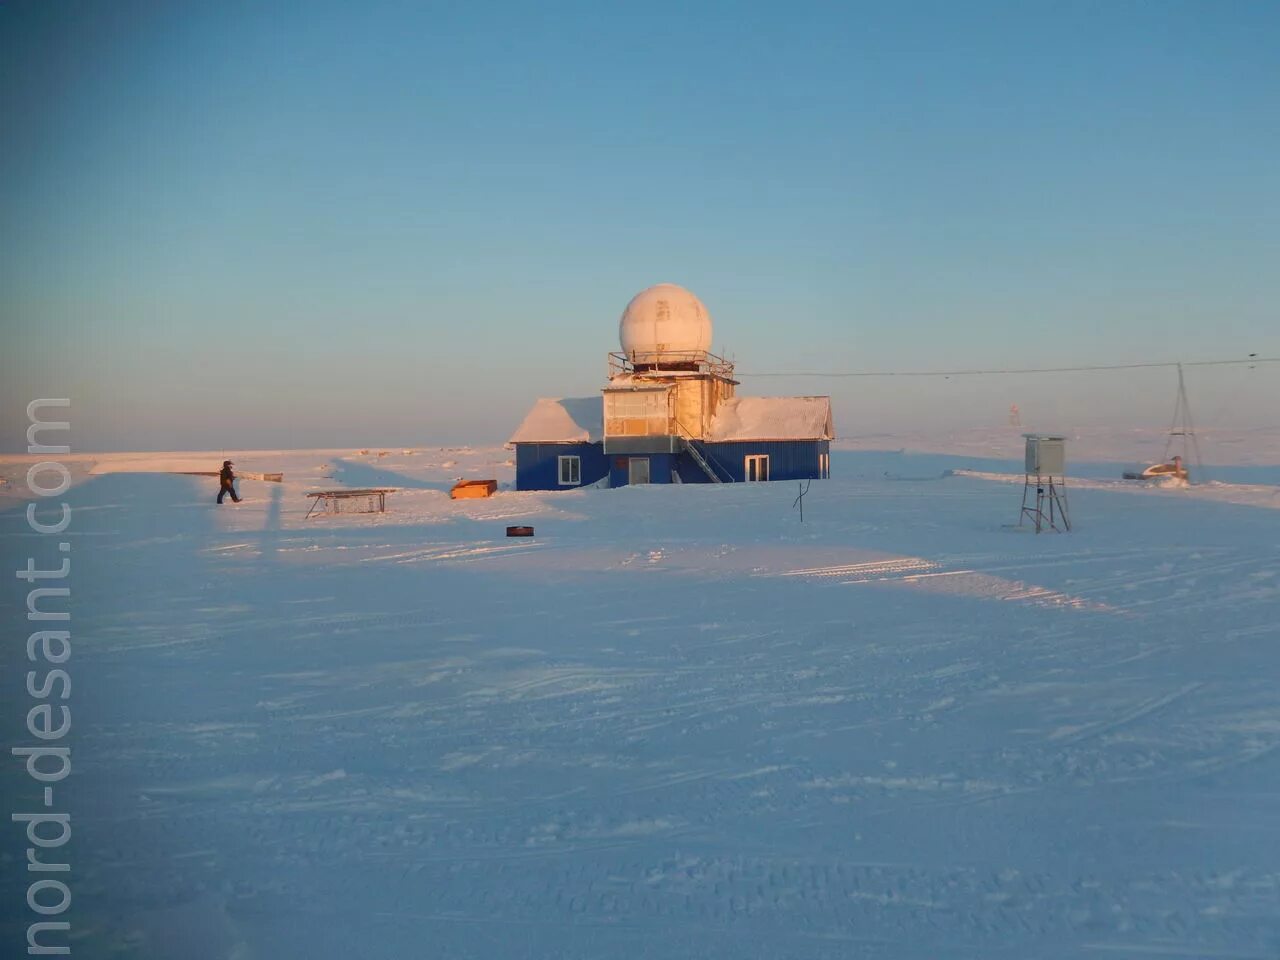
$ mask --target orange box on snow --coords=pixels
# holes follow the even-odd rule
[[[463,480],[458,482],[451,488],[450,495],[452,499],[475,498],[485,498],[495,494],[497,487],[497,482],[494,478],[484,480]]]

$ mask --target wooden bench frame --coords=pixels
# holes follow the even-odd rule
[[[304,519],[309,519],[318,507],[322,507],[319,514],[340,513],[339,505],[342,500],[368,498],[371,505],[371,509],[354,512],[385,513],[386,494],[396,492],[398,488],[364,488],[318,491],[305,494],[314,500]],[[372,509],[372,505],[376,501],[377,505],[376,509]],[[329,509],[332,504],[333,510]]]

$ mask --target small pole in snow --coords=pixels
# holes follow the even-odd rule
[[[796,499],[793,503],[793,509],[799,507],[800,520],[803,524],[803,498],[808,491],[811,482],[811,478],[805,485],[799,485],[799,493]]]

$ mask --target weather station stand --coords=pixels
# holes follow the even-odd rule
[[[1046,529],[1056,532],[1069,532],[1071,528],[1067,499],[1065,479],[1065,437],[1025,434],[1026,444],[1024,486],[1018,526],[1022,527],[1025,522],[1029,522],[1037,535]]]

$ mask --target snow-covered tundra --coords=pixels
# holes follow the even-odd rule
[[[503,449],[236,453],[241,473],[284,471],[283,485],[243,480],[244,504],[215,506],[216,480],[169,471],[216,468],[224,452],[74,459],[72,490],[72,775],[57,789],[70,814],[73,956],[239,960],[409,958],[1275,957],[1280,954],[1280,513],[1275,469],[1184,491],[1121,484],[1111,466],[1077,470],[1094,478],[1069,485],[1074,532],[1038,536],[1014,529],[1021,488],[1002,461],[843,449],[833,456],[833,480],[813,482],[800,523],[794,483],[515,494]],[[5,591],[4,724],[11,744],[28,740],[23,581]],[[305,519],[308,490],[392,485],[387,513]],[[19,570],[29,548],[19,461],[0,462],[0,532]],[[25,935],[26,839],[15,823],[4,846],[5,943]],[[1,783],[13,812],[40,807],[40,788],[12,758]],[[446,490],[456,476],[496,476],[504,486],[493,499],[450,501]],[[534,525],[533,539],[507,540],[505,525]]]

